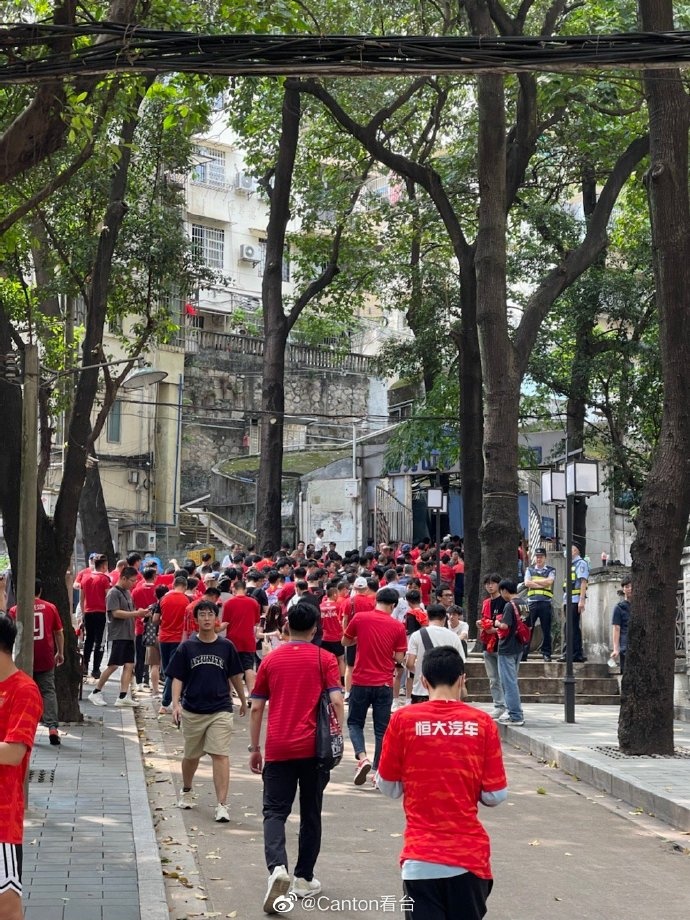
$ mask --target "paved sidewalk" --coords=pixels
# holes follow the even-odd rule
[[[683,831],[690,831],[690,723],[675,721],[674,728],[676,755],[672,757],[648,756],[628,756],[619,752],[617,734],[619,706],[577,705],[575,724],[565,724],[563,705],[524,705],[526,725],[522,726],[501,726],[500,731],[504,740],[542,760],[555,763],[559,768],[581,780]]]
[[[138,734],[132,710],[96,707],[84,700],[81,706],[86,720],[80,725],[61,726],[62,745],[49,747],[47,728],[39,726],[30,766],[29,800],[24,837],[24,904],[28,920],[168,920],[161,866],[148,801]],[[110,685],[105,692],[114,699]]]

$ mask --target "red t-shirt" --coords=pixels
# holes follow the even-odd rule
[[[131,594],[135,609],[144,609],[149,607],[157,602],[155,591],[155,584],[147,584],[143,580],[132,589]],[[143,635],[145,626],[143,617],[135,618],[135,636]]]
[[[182,640],[185,612],[189,602],[188,596],[183,592],[172,590],[159,601],[161,614],[158,638],[160,642],[178,643]]]
[[[352,678],[353,685],[364,686],[393,686],[394,652],[407,652],[407,635],[404,625],[386,613],[376,610],[357,612],[344,631],[344,635],[349,638],[356,638],[357,653]]]
[[[20,670],[0,682],[0,741],[8,743],[22,743],[27,749],[21,763],[16,766],[0,765],[0,842],[12,844],[21,844],[23,839],[24,798],[23,785],[38,722],[43,712],[43,701],[39,690],[34,681]]]
[[[79,571],[76,576],[74,580],[74,586],[80,587],[87,576],[93,574],[93,570],[90,566]]]
[[[85,575],[81,584],[83,595],[83,610],[84,614],[95,612],[106,613],[106,595],[112,586],[110,578],[108,574],[104,572],[94,572],[89,575]]]
[[[326,597],[322,601],[320,607],[323,632],[322,641],[327,642],[341,642],[343,633],[342,626],[342,613],[339,611],[337,602]]]
[[[175,577],[175,573],[163,573],[156,576],[155,581],[155,585],[164,585],[172,589]]]
[[[406,822],[403,847],[400,857],[401,866],[408,859],[464,868],[481,878],[491,879],[489,838],[477,815],[481,792],[495,792],[507,787],[497,726],[487,713],[460,702],[431,701],[401,709],[393,714],[385,735],[378,770],[383,780],[403,782]]]
[[[260,622],[261,608],[258,602],[252,597],[244,595],[236,595],[226,601],[223,607],[222,622],[227,622],[228,626],[226,636],[235,646],[238,652],[253,653],[256,649],[256,642],[255,627]]]
[[[420,574],[418,577],[420,584],[420,590],[422,598],[422,602],[424,606],[428,606],[430,601],[433,585],[431,580],[427,574]]]
[[[454,584],[454,568],[447,563],[441,562],[440,569],[441,581],[452,588]]]
[[[54,632],[58,632],[63,630],[62,622],[58,610],[52,603],[36,598],[34,602],[34,653],[33,670],[35,674],[52,670],[55,666],[55,649]],[[17,607],[13,606],[7,613],[16,620]]]
[[[341,690],[341,684],[337,658],[332,654],[306,641],[290,641],[282,644],[263,659],[258,670],[252,697],[269,701],[264,761],[282,761],[314,757],[316,746],[316,724],[317,706],[322,690]]]

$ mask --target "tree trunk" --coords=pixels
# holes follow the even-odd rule
[[[462,316],[459,349],[460,397],[460,461],[464,533],[465,589],[465,603],[471,635],[475,634],[475,625],[481,604],[482,558],[481,551],[480,530],[482,519],[482,496],[484,473],[483,445],[484,427],[481,360],[477,327],[476,279],[473,261],[470,257],[461,269]]]
[[[256,527],[257,547],[260,551],[277,551],[281,541],[282,466],[285,398],[284,391],[285,351],[290,325],[284,312],[282,290],[282,275],[286,229],[290,216],[290,196],[301,121],[301,95],[296,89],[286,88],[283,99],[281,134],[271,196],[266,248],[266,261],[262,287],[264,337],[261,433],[261,454],[257,485]]]
[[[117,559],[115,549],[113,545],[107,510],[98,466],[94,464],[87,469],[84,485],[79,504],[79,514],[81,525],[83,545],[86,553],[95,552],[107,555],[110,570],[114,569]]]
[[[682,550],[690,508],[690,477],[687,470],[690,457],[690,377],[687,370],[690,359],[690,204],[688,194],[688,102],[678,70],[646,70],[644,80],[650,123],[651,164],[647,176],[658,309],[660,321],[660,342],[664,392],[661,433],[640,505],[636,539],[632,548],[633,599],[618,733],[621,749],[630,754],[671,754],[673,750],[673,688],[674,676],[675,598]],[[650,32],[672,32],[674,28],[672,0],[639,0],[643,30]]]
[[[479,131],[478,135],[479,225],[476,248],[477,294],[477,320],[485,396],[483,510],[480,534],[483,566],[505,577],[515,578],[517,573],[517,549],[520,536],[518,517],[517,481],[520,375],[516,365],[513,347],[508,334],[506,287],[506,132],[503,76],[491,75],[478,77]]]

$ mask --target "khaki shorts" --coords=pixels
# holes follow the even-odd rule
[[[187,712],[183,709],[181,715],[181,728],[184,739],[184,750],[183,755],[185,759],[199,759],[203,753],[229,756],[230,745],[233,726],[233,713],[223,711],[209,714],[199,714]]]

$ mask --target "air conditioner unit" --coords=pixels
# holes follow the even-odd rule
[[[133,548],[137,551],[148,551],[152,552],[156,550],[156,531],[140,530],[133,530]]]
[[[250,244],[242,244],[240,247],[240,253],[239,257],[241,261],[256,263],[260,261],[258,246]]]
[[[246,194],[250,194],[256,191],[258,184],[256,178],[245,172],[238,172],[236,175],[236,181],[235,185],[236,191]]]
[[[135,485],[139,483],[140,475],[140,471],[137,469],[132,469],[128,471],[127,480],[129,484],[133,484]]]

